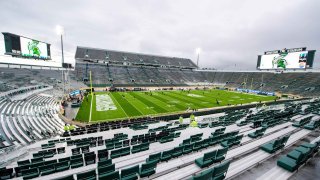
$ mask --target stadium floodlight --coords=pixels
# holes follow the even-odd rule
[[[196,48],[197,60],[197,66],[199,69],[199,56],[201,52],[201,49],[200,48]]]
[[[201,53],[201,49],[200,48],[196,48],[196,54],[200,54]]]
[[[63,35],[64,33],[64,28],[62,26],[58,25],[56,27],[56,31],[57,35]]]

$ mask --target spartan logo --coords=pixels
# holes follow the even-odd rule
[[[38,47],[39,43],[39,41],[33,40],[30,42],[28,42],[28,47],[29,53],[31,56],[35,56],[39,57],[41,54],[40,48]]]
[[[281,68],[286,69],[286,67],[288,64],[285,58],[288,54],[289,53],[285,50],[287,49],[283,49],[283,51],[282,49],[279,55],[274,57],[272,63],[272,68]]]

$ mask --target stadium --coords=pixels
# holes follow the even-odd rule
[[[64,17],[64,26],[56,26],[56,37],[46,38],[52,35],[43,27],[29,27],[25,29],[9,23],[4,28],[0,28],[3,36],[0,59],[0,108],[1,114],[0,137],[0,179],[108,180],[161,179],[184,180],[243,179],[275,180],[292,179],[320,179],[319,167],[320,163],[320,80],[319,57],[317,53],[318,44],[306,41],[302,43],[288,43],[289,47],[282,47],[277,44],[264,45],[258,51],[246,50],[252,58],[243,63],[241,55],[233,56],[233,49],[228,49],[227,56],[239,64],[249,64],[252,69],[240,69],[221,56],[214,56],[214,63],[219,62],[222,66],[214,66],[211,57],[204,55],[220,48],[197,48],[193,58],[187,53],[172,53],[152,50],[148,47],[137,50],[128,48],[139,37],[138,33],[131,37],[134,30],[126,35],[99,33],[97,29],[88,39],[84,38],[85,34],[75,35],[83,30],[87,32],[92,28],[101,28],[105,22],[84,12],[89,17],[87,22],[90,26],[84,26],[85,18],[76,23],[63,13],[70,12],[62,6],[57,17]],[[39,12],[27,11],[34,21],[41,20],[37,15],[48,11],[53,4],[45,1],[34,6],[46,9]],[[161,42],[172,29],[168,25],[169,31],[163,31],[151,47],[160,49]],[[77,5],[81,10],[92,7],[97,8],[100,3],[96,2],[91,5],[82,2],[71,8],[74,13]],[[167,23],[141,9],[142,19],[147,22],[147,15],[151,15],[154,21]],[[163,7],[145,2],[141,6],[149,10]],[[194,46],[182,41],[175,42],[173,37],[172,42],[176,47]],[[188,10],[187,5],[196,5],[189,2],[178,3],[181,9]],[[123,8],[123,4],[114,3],[109,10],[116,13],[116,7]],[[122,38],[129,36],[123,44],[117,45],[116,35]],[[106,46],[96,40],[108,41],[111,36],[114,41]],[[312,10],[320,6],[319,2],[312,2]],[[112,16],[119,21],[124,20],[120,14]],[[3,3],[3,11],[7,8],[14,4]],[[120,25],[135,27],[129,21]],[[250,46],[234,43],[240,49]],[[105,23],[108,28],[123,31]],[[104,11],[99,13],[99,17],[108,14]],[[19,17],[23,19],[23,7],[20,12]],[[28,33],[28,28],[37,33]],[[174,31],[178,37],[180,31]],[[174,17],[168,16],[169,19],[173,21]],[[73,23],[80,27],[75,29]],[[204,9],[205,5],[198,6]]]

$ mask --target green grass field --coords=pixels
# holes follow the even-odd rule
[[[86,122],[109,121],[107,120],[122,119],[132,117],[138,117],[150,115],[170,114],[176,112],[185,112],[189,109],[197,109],[210,108],[220,106],[226,106],[229,104],[243,104],[262,101],[271,101],[276,98],[272,96],[265,96],[250,94],[229,91],[219,90],[191,90],[190,92],[186,91],[166,91],[138,92],[95,92],[93,96],[93,102],[90,94],[83,100],[75,120]],[[100,99],[104,97],[104,101]],[[218,99],[219,104],[216,103]],[[102,106],[106,106],[105,107],[101,109]],[[91,117],[89,116],[91,111]]]

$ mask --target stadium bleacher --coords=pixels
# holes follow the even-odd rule
[[[108,179],[112,178],[129,179],[145,178],[152,179],[205,179],[209,177],[216,178],[229,178],[238,176],[247,170],[281,153],[307,136],[314,139],[313,143],[303,142],[297,151],[311,147],[300,162],[304,163],[318,153],[317,147],[319,142],[312,134],[320,135],[314,130],[302,129],[307,124],[305,119],[309,119],[308,123],[313,122],[318,122],[319,116],[310,113],[317,111],[320,106],[319,102],[312,103],[304,102],[304,109],[312,109],[308,116],[300,115],[302,107],[294,104],[280,107],[281,111],[269,110],[260,110],[254,111],[250,114],[243,111],[227,114],[221,113],[218,117],[221,125],[201,128],[189,127],[187,123],[189,119],[185,119],[182,126],[178,123],[156,121],[148,124],[147,128],[135,129],[135,124],[129,122],[119,125],[104,123],[85,127],[86,133],[82,133],[65,138],[48,136],[48,140],[41,140],[43,136],[59,124],[56,118],[40,122],[40,115],[27,119],[35,126],[32,132],[36,140],[27,154],[17,160],[7,164],[1,171],[1,177],[5,178],[30,179],[28,178],[43,179]],[[26,108],[21,107],[21,111],[31,114],[37,109],[39,105],[47,107],[54,106],[52,98],[39,94],[31,97],[26,103]],[[9,143],[18,142],[23,146],[29,147],[21,142],[29,143],[22,133],[27,134],[25,129],[12,129],[8,128],[5,134],[11,137]],[[249,136],[261,129],[250,128],[251,124],[259,119],[263,120],[261,124],[265,132],[256,139]],[[238,118],[243,119],[248,119],[248,124],[241,126],[237,125]],[[263,146],[269,146],[268,143],[272,143],[270,148],[275,147],[271,151],[265,152]],[[290,172],[283,169],[279,173],[284,173],[288,177],[297,171]],[[8,104],[9,109],[15,109],[15,103]],[[93,129],[100,129],[98,131],[87,133]],[[100,130],[107,126],[109,130],[104,131]],[[298,122],[304,122],[298,126],[293,125]],[[276,168],[288,167],[281,164]],[[293,109],[295,113],[285,113]],[[280,162],[289,163],[278,158]],[[277,120],[276,124],[268,123]],[[238,116],[237,121],[231,119]],[[60,131],[63,125],[60,121]],[[10,126],[2,125],[6,128]],[[118,127],[113,129],[109,127]],[[277,160],[273,163],[277,164]]]
[[[91,71],[94,86],[99,87],[109,86],[112,84],[116,86],[130,87],[157,86],[155,87],[168,86],[186,86],[194,84],[213,84],[228,88],[249,88],[272,92],[280,92],[284,94],[291,94],[305,96],[319,96],[319,88],[318,84],[320,83],[319,77],[319,73],[315,72],[288,72],[281,74],[277,74],[270,72],[234,72],[212,71],[200,71],[193,69],[184,69],[183,67],[171,68],[164,68],[148,66],[118,65],[78,61],[73,75],[80,80],[89,79],[89,71]],[[86,85],[89,85],[88,80]]]

